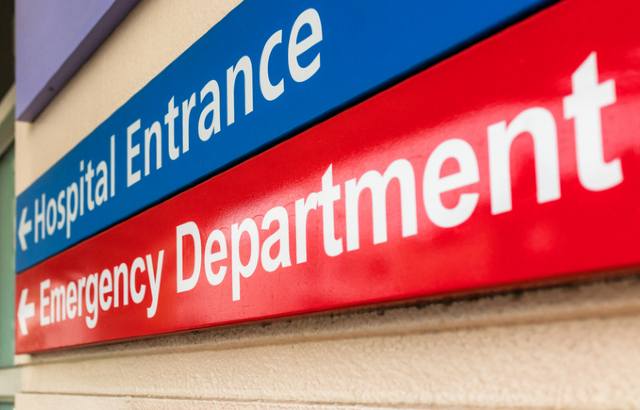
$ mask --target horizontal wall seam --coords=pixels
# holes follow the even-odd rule
[[[512,409],[525,410],[561,410],[560,408],[554,407],[509,407],[493,406],[489,407],[483,406],[449,406],[427,405],[423,406],[407,405],[373,405],[357,403],[328,403],[313,401],[306,402],[294,401],[254,400],[212,399],[202,399],[187,397],[156,397],[129,395],[80,394],[60,393],[53,393],[23,392],[23,396],[31,395],[36,396],[61,396],[70,397],[127,399],[155,401],[161,400],[165,401],[209,403],[213,404],[217,403],[238,406],[244,405],[253,407],[262,405],[269,406],[294,407],[305,406],[318,408],[318,410],[342,408],[359,409],[402,409],[437,410],[508,410]]]

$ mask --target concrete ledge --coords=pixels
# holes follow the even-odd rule
[[[0,402],[7,401],[21,391],[21,368],[9,368],[7,369],[0,369]]]

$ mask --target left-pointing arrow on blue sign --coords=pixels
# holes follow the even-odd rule
[[[28,249],[26,238],[26,235],[32,231],[32,221],[26,219],[27,217],[28,208],[26,206],[22,211],[18,231],[18,236],[20,245],[22,252]]]

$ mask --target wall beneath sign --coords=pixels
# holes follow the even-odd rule
[[[23,369],[22,395],[17,398],[18,408],[59,410],[74,408],[113,409],[220,409],[224,408],[277,410],[284,409],[347,409],[356,404],[363,407],[455,408],[594,408],[603,409],[634,408],[637,404],[640,358],[640,280],[628,280],[509,294],[453,303],[385,310],[186,335],[100,347],[88,348],[20,358],[27,366]]]
[[[496,408],[615,409],[640,407],[637,391],[640,382],[640,271],[622,278],[602,280],[448,301],[293,320],[271,324],[179,335],[15,357],[22,367],[22,394],[17,396],[16,409],[206,409],[269,410],[339,410],[371,408]],[[32,124],[18,123],[16,131],[16,190],[19,194],[237,4],[238,0],[190,0],[188,10],[173,0],[143,0]]]

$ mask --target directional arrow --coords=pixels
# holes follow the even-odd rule
[[[18,234],[20,245],[23,252],[27,249],[27,244],[25,236],[32,231],[32,220],[26,220],[27,212],[27,206],[22,211],[20,223],[18,231]]]
[[[35,307],[34,302],[27,304],[26,301],[27,301],[28,289],[26,288],[22,290],[21,295],[18,312],[17,314],[18,318],[19,325],[22,335],[27,335],[28,333],[26,322],[25,320],[35,316]]]

